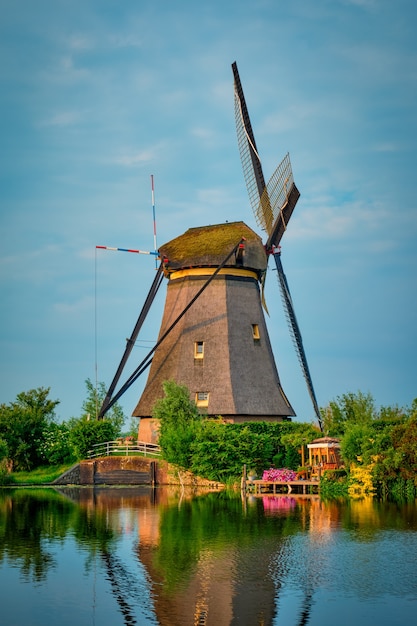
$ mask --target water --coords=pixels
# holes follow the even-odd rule
[[[95,489],[0,489],[0,623],[4,626],[87,626],[150,625],[173,626],[270,626],[372,626],[405,626],[414,623],[417,612],[417,503],[395,504],[368,499],[348,502],[326,502],[317,497],[269,496],[245,499],[220,492],[193,495],[163,488]]]

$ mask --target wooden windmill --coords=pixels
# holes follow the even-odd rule
[[[282,388],[269,337],[264,315],[262,294],[269,255],[274,257],[283,294],[283,299],[300,360],[319,415],[302,343],[280,257],[279,244],[300,194],[294,183],[288,154],[278,168],[266,186],[237,69],[234,62],[235,110],[239,148],[250,199],[258,224],[266,231],[267,241],[263,243],[261,237],[246,225],[243,221],[191,228],[182,235],[159,247],[161,263],[147,299],[101,410],[101,416],[150,365],[147,382],[133,414],[140,418],[139,440],[156,442],[158,426],[152,418],[153,405],[163,394],[163,381],[173,380],[188,387],[192,399],[202,413],[213,417],[221,415],[224,420],[236,423],[248,421],[283,421],[296,415]],[[158,342],[116,395],[112,396],[122,370],[163,276],[168,279],[167,293]]]

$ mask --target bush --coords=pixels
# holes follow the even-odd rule
[[[190,469],[192,461],[192,445],[195,440],[201,419],[196,407],[190,400],[190,394],[186,387],[177,384],[173,381],[164,381],[163,387],[165,396],[157,401],[153,410],[153,417],[159,421],[160,425],[158,442],[161,448],[163,456],[168,462],[178,465],[184,469]]]
[[[196,439],[192,447],[192,471],[196,474],[209,479],[223,482],[240,477],[244,465],[253,468],[257,473],[261,473],[264,467],[269,464],[273,449],[272,444],[267,434],[254,434],[248,426],[226,424],[219,420],[208,419],[203,421],[196,434]]]
[[[97,444],[115,440],[118,435],[119,428],[112,422],[106,419],[100,420],[90,420],[84,417],[77,420],[73,419],[69,435],[69,442],[71,447],[74,451],[75,457],[79,460],[86,458],[95,444]]]
[[[320,496],[324,498],[349,497],[348,489],[349,485],[347,472],[344,470],[326,470],[322,475],[320,481]]]
[[[58,465],[73,462],[76,457],[76,453],[71,442],[69,426],[65,423],[59,424],[53,423],[45,430],[43,439],[40,446],[40,452],[44,463],[48,465]]]

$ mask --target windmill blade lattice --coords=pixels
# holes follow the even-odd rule
[[[267,249],[277,246],[285,230],[289,219],[300,195],[294,183],[290,158],[288,153],[278,166],[266,185],[261,162],[257,148],[237,68],[235,62],[232,66],[235,80],[234,104],[235,108],[235,119],[239,151],[246,185],[251,206],[257,223],[268,234]]]
[[[282,266],[280,252],[277,248],[285,231],[300,194],[294,182],[289,154],[287,154],[278,166],[266,185],[259,156],[236,63],[232,63],[232,67],[234,78],[234,100],[235,118],[238,144],[245,180],[250,202],[257,224],[266,231],[268,237],[265,247],[268,253],[273,253],[276,264],[284,307],[290,330],[319,425],[322,431],[322,423],[320,411],[317,402],[307,361],[286,278]]]
[[[295,313],[290,292],[281,261],[280,251],[273,254],[276,265],[278,278],[285,313],[293,342],[308,390],[319,425],[321,431],[323,429],[322,420],[314,389],[312,380],[307,361],[301,334]]]

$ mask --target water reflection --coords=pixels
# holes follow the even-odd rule
[[[222,492],[198,494],[180,494],[174,489],[152,488],[104,489],[74,488],[57,490],[0,490],[0,583],[8,592],[2,602],[3,616],[14,616],[15,621],[4,622],[34,624],[35,609],[52,623],[54,606],[60,624],[158,624],[162,626],[235,625],[322,626],[356,622],[356,626],[376,621],[381,625],[407,623],[417,609],[417,589],[415,581],[415,556],[417,548],[417,504],[380,503],[374,500],[324,502],[317,496],[264,496],[245,499]],[[37,591],[33,606],[24,615],[24,608],[15,604],[18,597],[36,587]],[[67,606],[64,614],[56,599],[59,587]],[[75,570],[70,580],[74,601],[69,601],[68,572]],[[18,581],[11,575],[16,569],[20,574]]]

